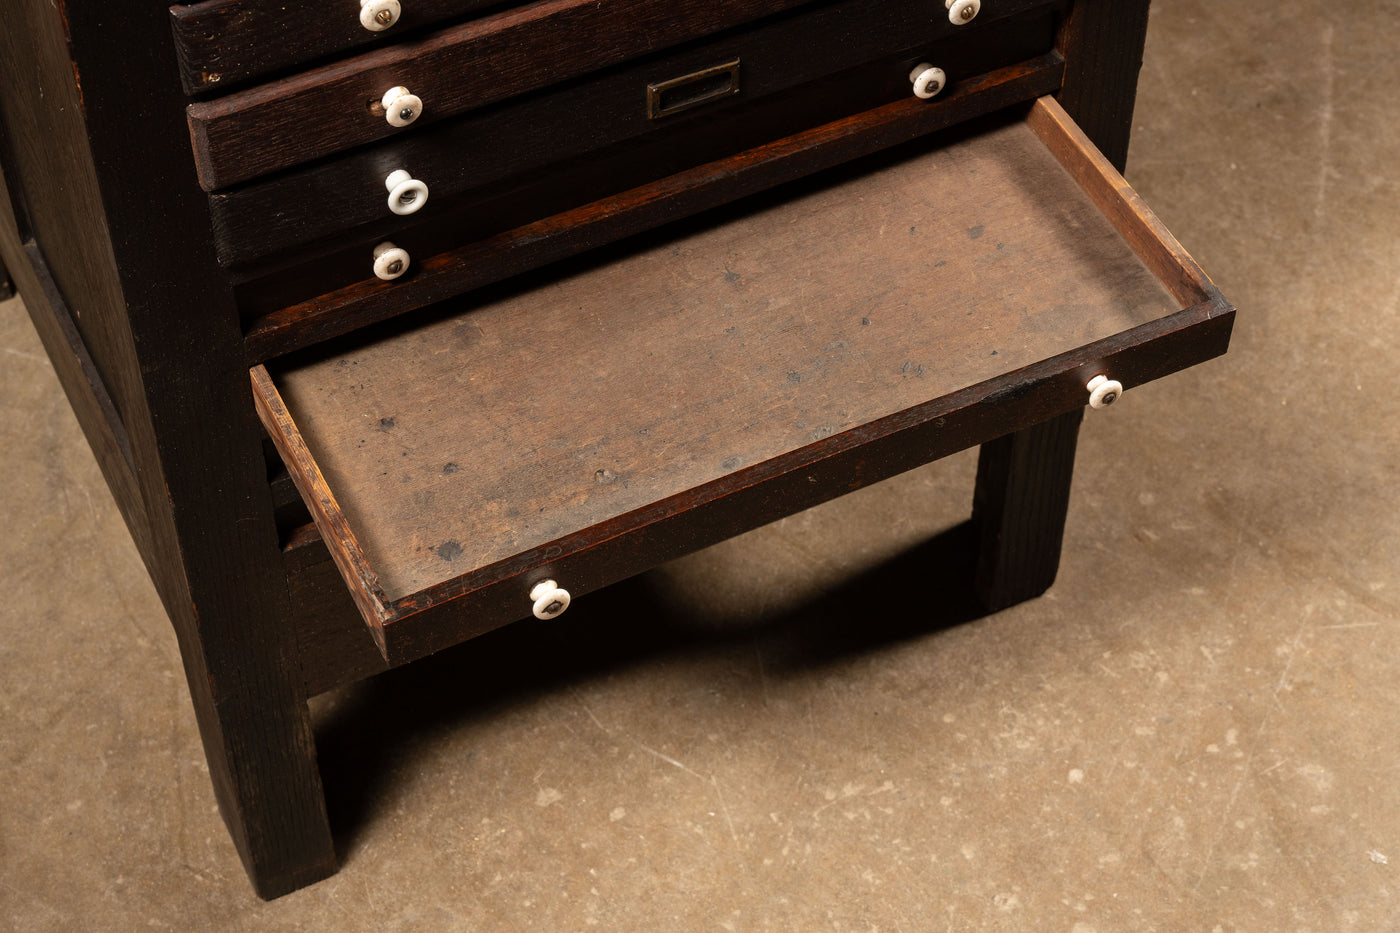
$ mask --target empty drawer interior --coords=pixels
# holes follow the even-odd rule
[[[546,573],[579,594],[657,562],[931,459],[1086,404],[1085,381],[1102,370],[1130,386],[1225,352],[1232,312],[1209,281],[1053,101],[1044,98],[1025,116],[825,186],[813,184],[711,225],[572,264],[568,274],[460,300],[426,320],[252,370],[259,409],[382,650],[398,661],[530,613],[526,593]],[[436,611],[466,597],[472,604],[471,622]]]

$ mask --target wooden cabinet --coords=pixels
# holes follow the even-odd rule
[[[1081,411],[1117,393],[1226,351],[1234,310],[1115,171],[1124,156],[1147,5],[1116,0],[984,0],[976,17],[954,21],[944,4],[893,0],[746,0],[728,3],[548,0],[524,4],[400,0],[386,29],[366,29],[357,4],[217,0],[169,8],[71,2],[62,18],[43,0],[21,0],[0,40],[0,255],[23,296],[175,625],[221,811],[259,894],[276,897],[336,870],[305,701],[312,695],[537,613],[554,618],[573,599],[668,559],[958,450],[983,445],[972,513],[981,533],[977,592],[992,611],[1041,593],[1055,577]],[[401,86],[418,99],[397,126],[385,118],[384,92]],[[933,97],[915,98],[911,81],[931,64],[944,70]],[[388,189],[413,178],[408,207],[395,211]]]
[[[497,103],[453,113],[454,85],[394,70],[365,92],[373,98],[320,105],[338,108],[344,123],[328,135],[337,141],[304,157],[278,133],[256,132],[257,144],[240,140],[210,159],[232,164],[210,197],[220,261],[232,267],[260,267],[270,255],[331,242],[348,244],[426,226],[480,236],[494,225],[480,216],[501,188],[536,187],[554,177],[572,181],[542,209],[557,212],[819,124],[908,97],[911,67],[926,59],[934,59],[964,87],[992,72],[1050,53],[1054,47],[1057,4],[1007,0],[997,29],[958,29],[907,0],[839,0],[805,7],[610,67],[524,89]],[[429,186],[432,204],[398,222],[386,207],[384,179],[396,169],[406,169]],[[297,107],[300,77],[257,88],[246,95],[260,100],[249,119]],[[404,86],[422,101],[421,114],[407,126],[390,128],[379,105],[385,90]],[[338,146],[364,132],[380,139],[343,155]],[[250,181],[243,176],[256,161],[285,169]],[[576,179],[585,171],[599,180],[584,189]],[[207,143],[202,123],[194,122],[197,143]],[[542,56],[538,78],[555,70]],[[191,119],[200,121],[207,105],[197,105]]]

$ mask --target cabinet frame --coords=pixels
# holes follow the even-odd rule
[[[312,693],[374,670],[357,647],[339,649],[363,624],[338,608],[312,621],[300,619],[309,581],[327,566],[282,542],[248,372],[250,362],[232,286],[216,261],[207,205],[192,158],[168,9],[142,0],[69,0],[61,13],[47,0],[11,0],[0,40],[0,165],[7,197],[0,198],[0,262],[21,294],[173,624],[221,813],[256,891],[269,899],[333,874],[337,866],[306,701]],[[1044,410],[1045,421],[983,445],[974,499],[981,544],[980,597],[994,609],[1037,595],[1053,582],[1059,556],[1080,411]],[[1059,33],[1058,50],[1066,62],[1059,100],[1114,166],[1123,167],[1147,21],[1147,0],[1076,0]]]

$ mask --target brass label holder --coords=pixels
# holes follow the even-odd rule
[[[647,85],[647,110],[649,119],[659,119],[740,93],[740,60],[736,60],[665,81]]]

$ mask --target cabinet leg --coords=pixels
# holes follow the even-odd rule
[[[264,899],[276,898],[334,874],[338,867],[321,784],[307,704],[290,685],[285,671],[255,665],[196,670],[209,655],[185,650],[186,670],[218,806],[255,890]]]
[[[8,299],[14,296],[16,292],[13,283],[5,266],[3,258],[0,258],[0,301]]]
[[[979,533],[979,552],[974,584],[978,598],[989,611],[997,611],[1040,595],[1051,586],[1057,573],[1071,485],[1078,431],[1084,410],[1078,409],[981,446],[972,519]]]

